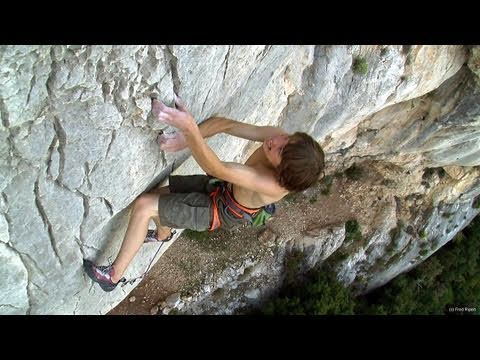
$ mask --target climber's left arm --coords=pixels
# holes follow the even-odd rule
[[[180,130],[180,132],[186,143],[192,151],[192,155],[203,170],[208,174],[212,176],[216,176],[216,174],[223,173],[224,167],[225,167],[217,156],[208,146],[205,142],[197,124],[192,116],[181,102],[179,98],[175,96],[176,109],[167,106],[158,100],[153,100],[156,102],[155,107],[158,114],[158,119],[163,122]]]

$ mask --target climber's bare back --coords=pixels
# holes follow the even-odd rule
[[[258,208],[278,201],[289,193],[279,185],[276,178],[276,174],[275,170],[267,165],[267,161],[262,145],[254,151],[254,152],[247,160],[244,165],[239,166],[245,166],[250,168],[259,174],[261,174],[264,179],[271,182],[271,190],[276,189],[275,194],[263,194],[232,183],[233,192],[235,199],[243,206],[251,208]]]

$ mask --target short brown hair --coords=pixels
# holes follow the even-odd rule
[[[324,153],[320,145],[312,137],[305,133],[301,132],[297,132],[289,136],[289,141],[285,146],[282,153],[282,159],[280,164],[277,168],[278,176],[278,180],[281,186],[290,191],[296,192],[304,190],[315,184],[319,179],[324,169]]]

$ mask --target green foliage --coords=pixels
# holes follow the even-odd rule
[[[480,217],[478,217],[464,230],[464,234],[457,235],[454,240],[410,272],[399,276],[393,280],[386,286],[377,290],[366,296],[363,306],[359,311],[375,314],[379,311],[387,309],[389,314],[447,314],[450,307],[465,307],[476,308],[478,313],[480,302]]]
[[[348,243],[352,241],[360,241],[362,240],[362,236],[360,226],[357,221],[358,220],[350,220],[345,223],[345,242]]]
[[[479,46],[475,46],[470,49],[469,57],[467,65],[470,70],[476,75],[477,84],[480,84],[480,82],[477,81],[480,77],[480,48]]]
[[[423,229],[419,231],[418,234],[421,237],[419,238],[426,239],[427,235],[426,231]]]
[[[349,253],[348,252],[345,248],[345,246],[342,246],[334,252],[328,259],[329,262],[333,264],[337,264],[343,261],[349,257]]]
[[[309,200],[309,203],[313,204],[314,203],[318,200],[316,196],[312,196]]]
[[[294,249],[286,254],[285,259],[285,283],[288,285],[294,283],[297,278],[297,276],[301,271],[303,263],[304,263],[305,255],[302,251]]]
[[[480,196],[477,196],[472,203],[472,207],[475,209],[479,209],[480,207]]]
[[[312,315],[353,314],[355,303],[350,291],[343,286],[335,277],[331,272],[320,269],[309,274],[306,282],[292,291],[283,294],[279,297],[267,303],[263,309],[263,313],[269,315]]]
[[[208,231],[204,231],[200,232],[188,229],[186,229],[182,234],[188,237],[189,239],[196,240],[200,241],[208,239],[210,237],[210,233]]]
[[[466,238],[465,234],[463,232],[459,232],[459,234],[458,232],[452,240],[452,243],[456,244],[460,243],[460,242],[465,240]]]
[[[475,312],[457,311],[451,309],[476,308],[476,315],[480,314],[480,216],[477,216],[472,223],[456,236],[452,242],[441,249],[428,259],[411,271],[395,278],[387,285],[372,292],[365,296],[353,297],[351,289],[343,287],[332,271],[327,269],[326,265],[309,273],[305,281],[293,289],[291,284],[287,287],[283,287],[278,297],[270,301],[263,309],[263,314],[280,315],[302,314],[307,315],[332,314],[373,314],[377,315],[396,314],[412,315],[447,314],[475,314]],[[354,231],[358,228],[353,221],[348,226],[350,230]],[[362,282],[361,276],[357,281]]]
[[[428,254],[429,250],[428,252],[428,249],[422,249],[419,251],[419,255],[422,257],[423,257]]]
[[[368,64],[365,58],[358,57],[354,59],[354,60],[352,68],[354,73],[359,75],[363,75],[367,74],[368,70]]]

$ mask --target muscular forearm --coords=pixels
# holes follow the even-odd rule
[[[225,132],[231,125],[232,120],[226,118],[220,117],[210,117],[202,122],[202,123],[198,125],[200,131],[203,138],[207,138],[217,134]]]
[[[210,117],[199,125],[199,129],[204,139],[219,133],[225,133],[234,136],[250,140],[263,142],[268,137],[284,134],[285,132],[282,128],[274,126],[258,126],[240,122],[222,117]]]
[[[217,156],[208,146],[203,139],[205,137],[201,125],[199,127],[194,121],[182,131],[188,145],[192,152],[192,155],[202,169],[209,175],[217,177],[221,177],[222,171],[224,167],[222,163]],[[203,130],[206,129],[205,134],[210,134],[212,130],[212,127],[205,127],[204,125]],[[216,125],[214,125],[213,130],[217,129]]]

